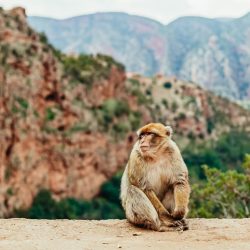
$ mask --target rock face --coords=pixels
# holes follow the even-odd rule
[[[133,72],[140,73],[144,75],[153,75],[157,73],[168,75],[174,75],[182,79],[195,82],[207,89],[215,92],[218,94],[235,99],[250,100],[250,49],[249,45],[250,33],[250,13],[240,18],[227,20],[219,19],[211,19],[196,17],[186,17],[180,18],[171,23],[166,26],[151,19],[119,13],[98,13],[91,15],[86,15],[63,20],[57,20],[48,18],[34,17],[30,17],[29,21],[32,26],[39,31],[44,31],[53,45],[67,53],[104,53],[112,56],[124,64],[129,72]]]
[[[95,116],[96,107],[100,107],[105,101],[113,97],[126,101],[125,94],[125,72],[112,64],[108,70],[104,66],[98,70],[106,70],[105,76],[97,76],[89,89],[83,84],[74,84],[64,75],[62,63],[55,57],[51,48],[47,44],[43,43],[42,38],[27,25],[24,10],[19,7],[8,12],[0,11],[0,81],[1,85],[0,108],[1,148],[0,165],[0,210],[1,216],[6,215],[14,209],[29,207],[34,197],[41,188],[50,189],[56,198],[68,196],[89,199],[98,193],[100,185],[113,175],[125,163],[133,137],[125,136],[123,140],[116,139],[107,132],[98,128],[98,120]],[[136,106],[132,100],[130,105]],[[100,64],[106,64],[105,59]]]
[[[55,249],[69,250],[88,249],[132,249],[136,250],[153,249],[164,249],[169,248],[175,250],[182,248],[189,250],[203,249],[204,250],[218,250],[223,249],[228,250],[232,249],[241,250],[248,250],[250,242],[250,219],[189,219],[190,230],[182,232],[156,232],[131,226],[126,220],[113,220],[93,221],[84,220],[80,221],[72,220],[42,220],[6,219],[0,221],[0,233],[2,238],[0,242],[0,249],[8,250],[17,249],[24,250],[28,249],[32,250]]]
[[[13,210],[29,207],[38,191],[42,189],[49,189],[55,198],[71,197],[89,199],[98,194],[101,185],[107,180],[118,170],[124,167],[136,135],[130,131],[135,131],[140,125],[153,121],[158,121],[175,125],[174,129],[181,138],[185,138],[182,147],[188,142],[190,132],[195,131],[191,137],[210,138],[216,138],[221,132],[230,130],[233,126],[249,129],[249,112],[227,100],[217,97],[195,85],[159,76],[155,78],[148,78],[137,76],[127,79],[123,66],[116,62],[112,58],[102,55],[92,56],[66,57],[49,45],[44,36],[37,33],[30,28],[26,21],[24,8],[16,8],[9,11],[0,10],[0,216],[9,216]],[[230,122],[220,120],[221,117],[228,118]]]

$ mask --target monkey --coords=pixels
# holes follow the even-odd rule
[[[188,206],[190,193],[190,189],[188,177],[188,170],[177,145],[172,139],[172,128],[159,123],[150,123],[141,128],[137,132],[138,138],[132,149],[129,159],[124,171],[121,181],[121,188],[120,197],[122,206],[125,211],[126,218],[131,223],[143,227],[157,231],[178,231],[187,230],[188,226],[185,218],[188,212]]]

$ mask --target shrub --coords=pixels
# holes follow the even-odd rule
[[[46,122],[47,121],[51,121],[55,119],[56,115],[56,114],[51,108],[47,108],[46,110],[45,117]]]
[[[235,130],[231,130],[230,133],[226,133],[221,136],[217,142],[214,149],[220,157],[222,162],[232,168],[237,168],[238,170],[242,170],[241,165],[242,161],[244,160],[245,154],[249,153],[250,145],[250,133],[249,133],[242,131]]]
[[[178,119],[182,120],[186,119],[186,114],[182,112],[178,115]]]
[[[166,82],[163,84],[164,88],[168,89],[172,88],[172,83],[170,82]]]
[[[22,117],[26,117],[27,113],[27,108],[28,110],[29,105],[28,101],[27,101],[24,99],[20,97],[15,97],[15,101],[17,102],[13,103],[12,110],[12,112],[16,114],[20,114]]]
[[[20,97],[16,97],[17,102],[18,102],[22,109],[27,110],[29,106],[29,103],[24,99]]]
[[[152,95],[152,91],[149,89],[147,89],[145,93],[147,94],[145,95],[151,96]]]
[[[177,102],[174,101],[171,106],[171,108],[172,112],[176,112],[178,108],[178,106]]]
[[[130,129],[130,128],[129,124],[125,122],[121,122],[121,123],[114,124],[113,128],[115,132],[119,134],[123,137],[125,133],[126,134]]]
[[[130,113],[130,109],[128,104],[126,101],[122,101],[114,99],[107,99],[100,108],[99,111],[99,116],[100,121],[105,128],[107,128],[116,116],[118,118],[124,116],[122,115],[127,115]]]
[[[245,173],[240,173],[235,170],[231,170],[224,172],[214,168],[209,168],[206,166],[203,167],[207,181],[199,184],[193,185],[192,190],[191,202],[190,207],[191,207],[190,214],[191,217],[201,217],[210,218],[214,217],[221,218],[240,218],[249,217],[250,215],[249,211],[250,203],[249,194],[250,196],[250,175],[247,173],[247,168]],[[244,164],[249,170],[250,162],[248,157]]]
[[[198,150],[194,147],[188,146],[183,152],[183,157],[188,167],[190,172],[190,176],[193,178],[200,179],[205,179],[204,170],[203,172],[201,166],[205,164],[211,166],[215,166],[220,169],[224,169],[225,171],[225,168],[219,156],[213,149],[207,148],[200,149]]]
[[[166,108],[168,109],[168,101],[166,99],[162,99],[162,103],[165,107]]]
[[[131,113],[130,111],[129,117],[129,121],[131,125],[132,130],[135,130],[139,128],[141,124],[141,120],[142,114],[140,112],[136,111],[132,111]]]
[[[211,134],[213,130],[215,127],[215,126],[214,122],[212,118],[208,118],[207,121],[207,133],[210,134]]]
[[[54,200],[49,190],[41,190],[37,195],[34,200],[30,209],[26,210],[20,210],[15,212],[15,216],[36,219],[109,219],[116,218],[121,219],[125,217],[120,203],[119,196],[119,190],[120,186],[121,174],[119,173],[110,180],[103,185],[99,196],[90,201],[81,200],[77,200],[73,198],[69,198],[63,199],[58,202]]]
[[[41,42],[45,44],[48,44],[48,40],[46,34],[44,32],[40,32],[42,33],[39,33],[39,37]]]
[[[199,143],[195,145],[193,142],[184,149],[183,154],[184,159],[186,163],[190,170],[191,176],[196,178],[203,179],[205,178],[204,173],[201,168],[202,165],[206,165],[215,167],[221,170],[236,169],[242,171],[241,163],[244,159],[245,155],[249,152],[250,144],[250,134],[242,131],[233,130],[229,133],[224,133],[216,142],[212,143],[206,145]]]

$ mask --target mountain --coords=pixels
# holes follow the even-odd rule
[[[90,199],[98,195],[101,185],[108,180],[120,169],[124,167],[133,143],[137,139],[135,131],[144,124],[154,121],[172,125],[175,132],[175,138],[182,149],[191,143],[215,140],[223,133],[230,131],[234,128],[250,131],[250,113],[236,104],[213,94],[190,82],[184,82],[173,77],[167,78],[159,75],[152,78],[135,75],[126,78],[126,73],[123,66],[110,57],[102,55],[95,55],[67,56],[54,48],[49,44],[45,36],[34,31],[27,22],[24,8],[16,8],[9,11],[0,10],[0,165],[0,216],[8,216],[15,210],[28,208],[40,190],[49,189],[55,199],[61,199],[67,197],[73,197],[77,199]]]
[[[95,14],[85,15],[62,20],[38,17],[29,17],[29,22],[31,26],[40,32],[45,32],[48,37],[50,42],[57,48],[66,53],[83,53],[92,54],[101,53],[110,55],[125,65],[128,72],[134,72],[149,76],[158,73],[176,76],[181,79],[196,82],[206,89],[211,90],[222,96],[237,100],[250,100],[250,13],[238,19],[211,19],[199,17],[182,17],[166,25],[164,25],[151,19],[122,13],[97,13]]]

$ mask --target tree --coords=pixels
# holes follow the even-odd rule
[[[210,218],[214,217],[223,218],[241,218],[250,216],[250,156],[249,154],[245,156],[245,160],[243,164],[244,172],[240,173],[235,170],[229,170],[223,173],[221,170],[213,168],[208,168],[208,166],[203,166],[207,180],[206,182],[202,182],[199,184],[195,184],[192,188],[193,190],[191,195],[190,214],[191,217],[201,217]]]

